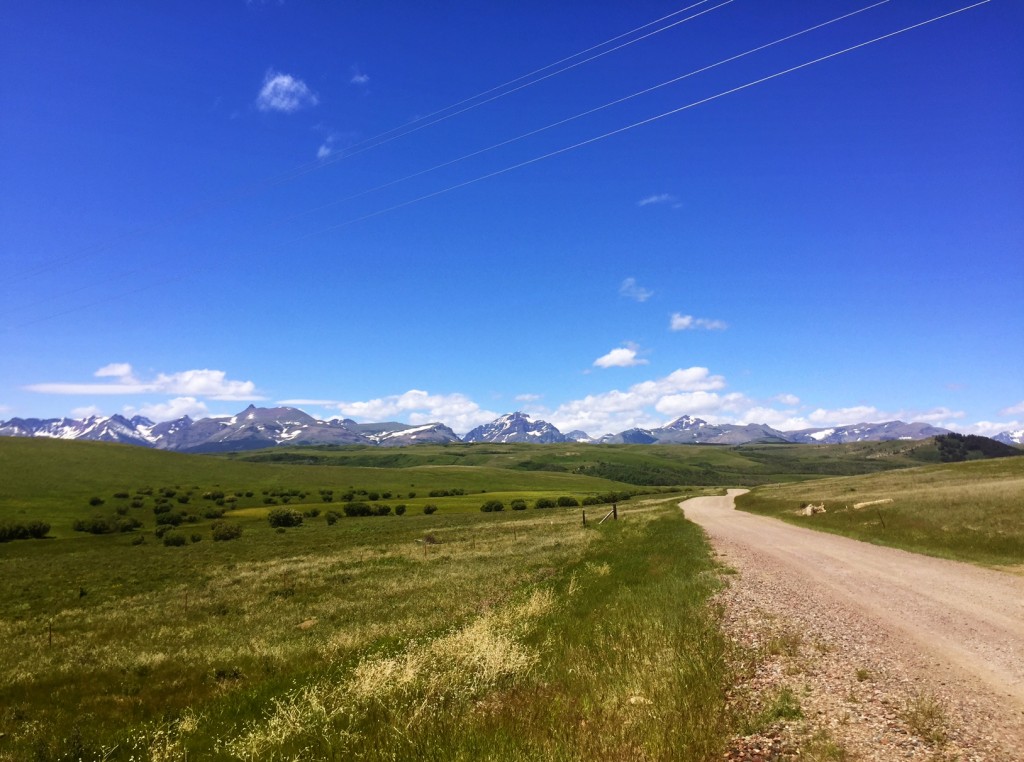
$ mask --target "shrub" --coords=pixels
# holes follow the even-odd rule
[[[75,520],[72,526],[74,531],[86,532],[94,534],[103,534],[115,532],[115,528],[112,521],[103,517],[93,517],[89,519],[81,519]]]
[[[50,527],[48,523],[41,521],[35,520],[26,524],[5,522],[0,524],[0,542],[5,542],[13,540],[36,538],[43,538],[48,534]]]
[[[211,532],[213,541],[217,542],[238,539],[242,534],[242,525],[233,522],[223,521],[216,521],[211,526]]]
[[[408,507],[404,504],[397,504],[394,509],[395,514],[399,516],[404,515]]]
[[[313,518],[320,516],[320,508],[311,508],[304,511],[303,516]]]
[[[331,525],[335,524],[338,518],[340,518],[340,514],[336,511],[330,510],[325,515],[327,524]]]
[[[387,504],[380,504],[374,508],[374,515],[383,516],[390,515],[392,510],[391,506]]]
[[[346,516],[352,517],[367,516],[372,515],[372,509],[368,504],[361,502],[350,502],[343,505],[343,510]]]
[[[163,512],[156,515],[156,525],[166,525],[177,526],[181,524],[184,518],[182,513],[175,511]]]
[[[379,493],[375,492],[368,492],[367,495],[368,500],[373,501],[377,501],[380,497]]]
[[[382,491],[382,498],[385,499],[390,499],[392,496],[392,492],[388,491],[384,491],[383,493]]]
[[[131,501],[130,506],[136,509],[144,507],[144,501],[140,498],[136,498]]]
[[[211,507],[207,507],[202,513],[202,517],[209,519],[217,519],[222,517],[225,512],[225,508]]]
[[[38,539],[44,538],[50,532],[50,524],[46,522],[38,520],[33,520],[28,523],[27,528],[28,534],[32,537]]]
[[[416,493],[414,492],[409,492],[408,494],[408,498],[411,499],[415,498],[416,497]]]
[[[140,534],[133,537],[131,541],[131,545],[136,546],[142,545],[146,543],[145,536],[146,535]]]
[[[486,512],[499,512],[504,510],[504,504],[498,500],[490,500],[481,505],[481,511]]]
[[[555,501],[554,501],[549,498],[539,498],[535,501],[534,508],[537,509],[546,509],[555,507],[556,505]]]
[[[184,546],[187,541],[185,535],[177,532],[167,532],[162,538],[164,546],[171,547],[175,547]]]
[[[556,502],[559,507],[574,507],[579,505],[578,501],[575,497],[569,496],[559,496]]]
[[[271,509],[268,515],[268,521],[271,527],[279,528],[300,526],[303,522],[303,517],[301,513],[295,510],[281,508]]]
[[[121,492],[114,493],[113,497],[119,499],[128,499],[130,496],[128,492],[121,491]]]
[[[114,524],[117,531],[122,533],[131,531],[142,526],[142,522],[138,519],[134,517],[126,517],[117,519]]]
[[[510,506],[512,510],[517,511],[525,510],[527,508],[527,504],[525,500],[519,499],[511,501]]]
[[[597,505],[601,504],[601,500],[596,496],[588,496],[583,498],[582,503],[583,506],[588,506]]]
[[[89,499],[89,506],[97,507],[104,504],[104,499],[97,496],[94,496]]]
[[[433,504],[428,504],[423,507],[423,513],[427,515],[434,514],[437,510],[437,506]]]
[[[202,536],[198,533],[191,533],[190,537],[190,541],[194,544],[199,542],[202,540]]]
[[[249,498],[253,497],[253,494],[255,494],[251,491],[246,491],[245,493],[245,497]]]

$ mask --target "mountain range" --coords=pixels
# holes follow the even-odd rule
[[[452,429],[440,422],[416,426],[394,422],[358,423],[349,419],[323,421],[292,407],[258,408],[252,405],[234,416],[196,419],[188,417],[157,423],[139,415],[129,418],[119,415],[78,419],[12,419],[0,422],[0,436],[75,439],[115,442],[176,451],[203,453],[259,449],[283,445],[336,444],[394,447],[425,443],[439,444],[456,442],[630,444],[710,444],[733,445],[755,442],[830,444],[862,441],[917,440],[951,432],[928,424],[894,421],[782,432],[764,424],[715,424],[685,415],[659,428],[636,428],[596,439],[579,430],[564,435],[553,425],[520,412],[510,413],[470,431],[461,440]],[[1024,430],[1004,432],[993,438],[1006,444],[1024,444]]]

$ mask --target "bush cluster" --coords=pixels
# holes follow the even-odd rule
[[[383,516],[390,515],[392,510],[391,506],[387,504],[380,504],[372,506],[366,503],[360,502],[350,502],[343,505],[343,510],[346,516],[353,517],[378,516]]]
[[[74,531],[86,532],[94,534],[105,534],[121,532],[129,532],[142,526],[142,522],[133,517],[119,517],[115,518],[101,517],[93,517],[88,519],[77,519],[72,526]]]
[[[238,539],[242,534],[242,525],[233,522],[223,521],[216,521],[211,525],[212,539],[215,541],[228,541]]]
[[[299,511],[283,508],[277,508],[271,510],[268,515],[268,521],[271,527],[279,528],[300,526],[303,522],[303,515]]]
[[[432,497],[460,496],[465,494],[465,490],[461,488],[455,488],[457,489],[446,490],[448,489],[433,490],[429,492],[429,496]]]
[[[20,523],[4,522],[0,523],[0,542],[5,542],[13,540],[28,539],[34,538],[39,539],[44,537],[49,533],[50,525],[44,521],[34,520],[24,524]]]
[[[436,505],[432,504],[428,504],[423,507],[423,514],[429,515],[435,513],[438,509]]]
[[[481,505],[481,511],[486,512],[500,512],[504,510],[504,504],[498,500],[490,500]]]

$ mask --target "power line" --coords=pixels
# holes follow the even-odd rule
[[[706,9],[635,39],[550,73],[531,81],[468,106],[452,113],[422,124],[399,134],[372,144],[360,150],[343,153],[333,160],[329,158],[324,163],[331,163],[344,160],[381,146],[408,135],[502,98],[590,62],[667,30],[675,27],[730,4],[735,0],[725,0],[716,6]],[[377,138],[372,138],[355,145],[361,145]],[[482,96],[474,96],[471,100]]]
[[[602,134],[515,164],[476,177],[386,208],[350,219],[343,222],[308,233],[293,239],[289,243],[329,232],[457,190],[572,151],[722,98],[859,49],[989,3],[991,0],[980,1],[895,31],[751,81]]]
[[[327,233],[398,210],[561,155],[717,100],[829,60],[990,3],[992,0],[979,1],[857,44],[750,81],[616,129],[506,167],[446,187],[391,206],[304,234],[277,246],[270,250],[280,249],[284,245]],[[103,303],[108,300],[99,300],[20,324],[14,327],[22,327]],[[180,278],[180,276],[143,287],[136,290],[145,290]]]
[[[880,0],[875,3],[785,36],[735,55],[726,58],[601,105],[483,148],[433,166],[327,203],[298,212],[285,218],[285,222],[344,203],[422,176],[508,145],[587,116],[697,75],[825,27],[888,3],[891,0]]]
[[[380,133],[350,146],[360,150],[340,153],[334,158],[318,159],[218,196],[197,203],[161,221],[127,231],[87,249],[46,262],[8,277],[9,284],[42,273],[64,264],[93,256],[123,243],[195,218],[240,199],[299,178],[356,155],[361,154],[521,90],[650,37],[729,4],[735,0],[725,0],[718,5],[650,32],[640,37],[536,79],[442,117],[440,115],[553,68],[712,1],[700,0],[685,7],[566,57],[413,120],[409,123]]]

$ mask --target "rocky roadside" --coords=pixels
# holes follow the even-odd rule
[[[739,679],[730,697],[746,734],[734,738],[724,759],[747,762],[776,762],[782,760],[862,761],[917,760],[933,762],[1010,762],[1024,758],[1018,726],[1001,725],[991,697],[965,683],[957,681],[868,618],[813,593],[811,587],[773,567],[770,560],[719,544],[718,553],[727,585],[719,595],[725,630],[735,645],[735,664]]]

